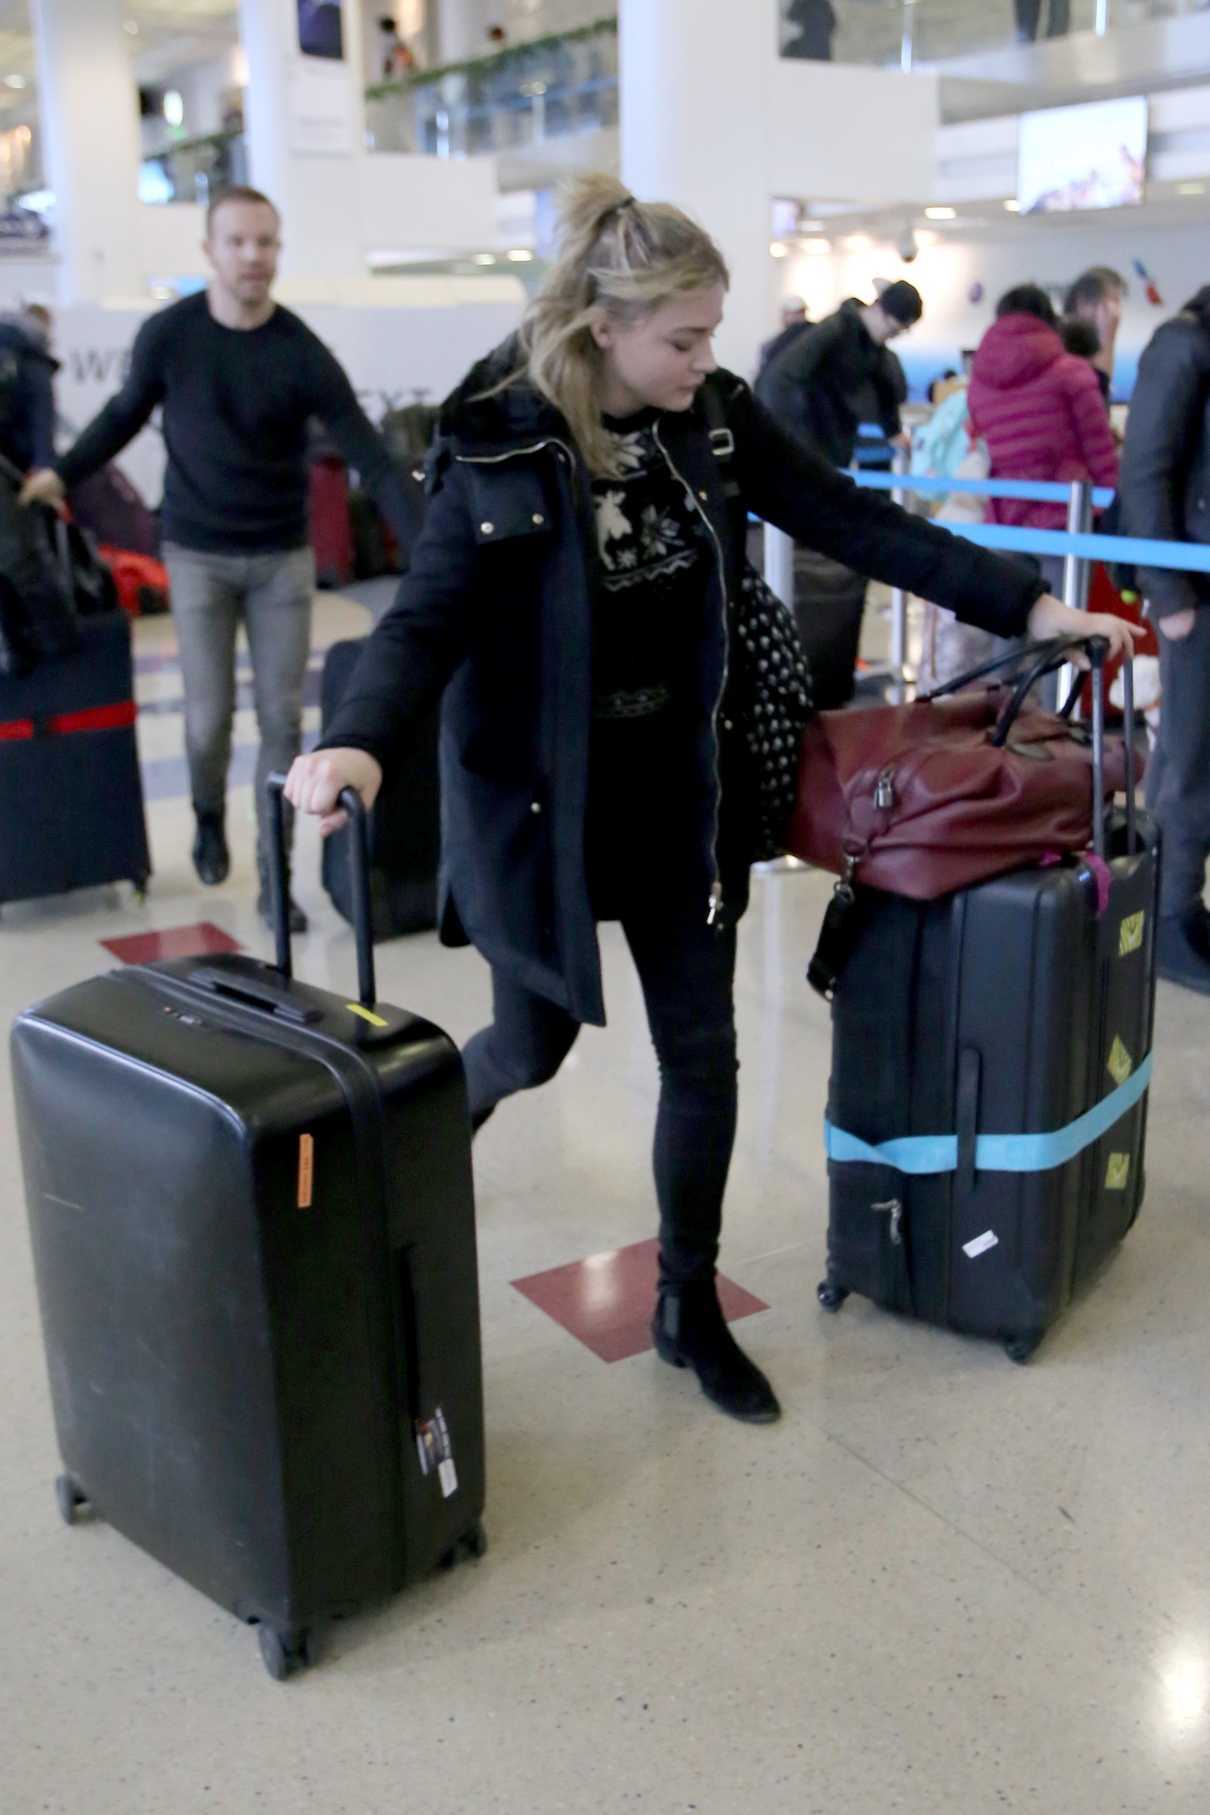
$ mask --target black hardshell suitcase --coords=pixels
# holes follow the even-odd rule
[[[461,1552],[483,1550],[484,1446],[476,1255],[468,1121],[460,1056],[439,1028],[374,1000],[370,941],[360,934],[361,1001],[292,981],[287,934],[278,933],[278,968],[241,955],[130,968],[77,985],[22,1015],[13,1030],[13,1070],[39,1296],[58,1439],[66,1471],[58,1485],[60,1509],[69,1522],[82,1503],[242,1620],[258,1623],[265,1664],[279,1678],[306,1662],[316,1622],[385,1597]]]
[[[114,611],[78,620],[80,646],[73,652],[40,662],[28,675],[0,681],[0,904],[125,880],[144,890],[151,870],[136,738],[131,631],[125,613]]]
[[[1075,860],[1014,873],[928,904],[866,890],[858,894],[859,927],[833,998],[833,1060],[828,1109],[830,1211],[827,1276],[818,1289],[823,1308],[835,1311],[851,1292],[926,1321],[1002,1340],[1013,1360],[1026,1361],[1044,1334],[1135,1222],[1143,1200],[1146,1112],[1154,1013],[1158,835],[1152,820],[1136,813],[1129,787],[1126,813],[1101,828],[1102,863]],[[1103,697],[1094,700],[1095,737],[1103,737]],[[1128,702],[1127,735],[1133,737],[1133,704]]]
[[[402,755],[376,801],[370,823],[370,899],[373,936],[377,941],[434,928],[437,916],[437,876],[440,852],[437,712],[420,724],[410,749]],[[331,722],[365,644],[365,638],[334,643],[325,657],[321,688],[321,712],[324,729]],[[348,840],[327,839],[322,852],[322,885],[345,920],[353,918],[353,883]]]

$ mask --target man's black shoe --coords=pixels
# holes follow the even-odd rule
[[[227,879],[230,866],[229,852],[225,837],[223,813],[200,812],[196,813],[197,828],[192,849],[192,860],[198,877],[205,886],[219,885]]]

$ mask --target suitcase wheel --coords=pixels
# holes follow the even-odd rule
[[[88,1496],[70,1474],[62,1474],[55,1480],[55,1497],[59,1513],[64,1523],[70,1526],[76,1523],[81,1508],[88,1504]]]
[[[1019,1365],[1025,1365],[1030,1360],[1037,1348],[1041,1339],[1037,1335],[1031,1336],[1005,1339],[1004,1346],[1005,1352],[1011,1361]]]
[[[146,901],[150,876],[150,872],[145,872],[130,879],[132,884],[135,900],[140,904]]]
[[[263,1661],[270,1676],[276,1681],[284,1681],[311,1663],[309,1634],[305,1631],[281,1631],[263,1623],[258,1627],[258,1640]]]
[[[825,1278],[817,1287],[817,1298],[821,1307],[830,1313],[837,1313],[849,1295],[848,1290]]]
[[[477,1521],[473,1527],[459,1538],[456,1544],[440,1556],[439,1564],[442,1569],[454,1569],[462,1555],[478,1560],[486,1554],[488,1547],[487,1534],[481,1521]]]

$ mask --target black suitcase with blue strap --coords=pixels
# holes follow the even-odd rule
[[[1014,1361],[1027,1360],[1047,1330],[1131,1228],[1143,1203],[1146,1114],[1154,1015],[1158,832],[1127,791],[1126,814],[1103,817],[1094,855],[1014,873],[927,904],[866,890],[858,898],[859,927],[833,997],[833,1056],[827,1134],[830,1205],[827,1276],[818,1289],[823,1308],[836,1311],[851,1292],[925,1321],[1001,1340]],[[1094,737],[1103,739],[1103,696],[1094,694]],[[1128,698],[1126,734],[1133,739],[1133,704]]]

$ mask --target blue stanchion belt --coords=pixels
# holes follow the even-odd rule
[[[1062,1166],[1111,1130],[1140,1100],[1151,1083],[1154,1056],[1148,1055],[1130,1079],[1077,1120],[1051,1133],[1009,1135],[987,1134],[976,1136],[975,1169],[982,1172],[1039,1172]],[[958,1139],[956,1135],[904,1137],[874,1146],[824,1121],[827,1159],[842,1163],[857,1162],[886,1166],[912,1176],[956,1171],[958,1164]]]

